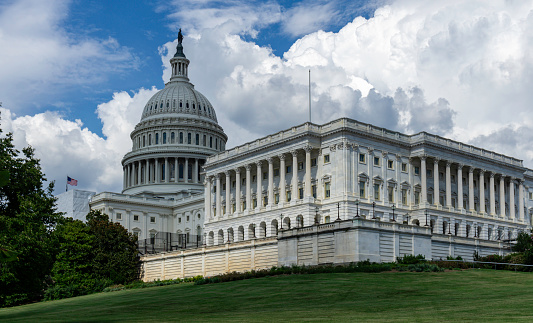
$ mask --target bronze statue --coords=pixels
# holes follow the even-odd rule
[[[180,27],[178,34],[178,44],[181,44],[183,39],[183,35],[182,34],[181,29]]]

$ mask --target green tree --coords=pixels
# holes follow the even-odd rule
[[[138,279],[139,258],[135,236],[127,232],[127,230],[119,224],[110,222],[108,216],[98,211],[91,211],[87,216],[87,223],[77,220],[67,219],[64,224],[59,225],[56,231],[59,242],[59,253],[52,269],[54,285],[46,291],[45,299],[57,299],[87,294],[102,291],[105,287],[115,284],[124,284]]]
[[[45,285],[45,279],[50,272],[54,259],[55,241],[52,232],[54,227],[62,217],[55,211],[55,199],[52,194],[53,188],[53,182],[47,186],[43,184],[46,180],[39,164],[39,160],[35,158],[33,149],[29,147],[23,149],[22,153],[15,149],[13,142],[12,133],[2,137],[0,129],[0,172],[2,172],[0,190],[0,246],[5,250],[18,255],[16,260],[0,264],[0,306],[10,306],[40,299]]]
[[[138,254],[137,243],[137,237],[129,232],[121,225],[117,223],[110,222],[108,216],[98,211],[92,210],[87,216],[87,223],[96,240],[94,265],[95,271],[99,278],[109,279],[116,284],[123,284],[137,279],[140,258]]]

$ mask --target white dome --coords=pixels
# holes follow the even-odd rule
[[[156,93],[146,104],[141,117],[141,121],[147,120],[164,115],[170,115],[175,116],[183,113],[186,117],[193,115],[209,119],[217,123],[215,111],[211,104],[203,94],[195,90],[193,85],[189,82],[180,80],[178,81],[172,81],[166,84],[165,88]]]

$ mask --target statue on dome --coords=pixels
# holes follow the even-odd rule
[[[181,44],[183,39],[183,35],[181,31],[181,29],[180,27],[178,34],[178,44]]]

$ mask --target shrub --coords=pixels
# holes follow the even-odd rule
[[[405,255],[402,257],[397,258],[397,263],[400,264],[407,264],[405,265],[412,264],[416,264],[427,261],[423,255],[420,254],[416,256],[412,255]]]

